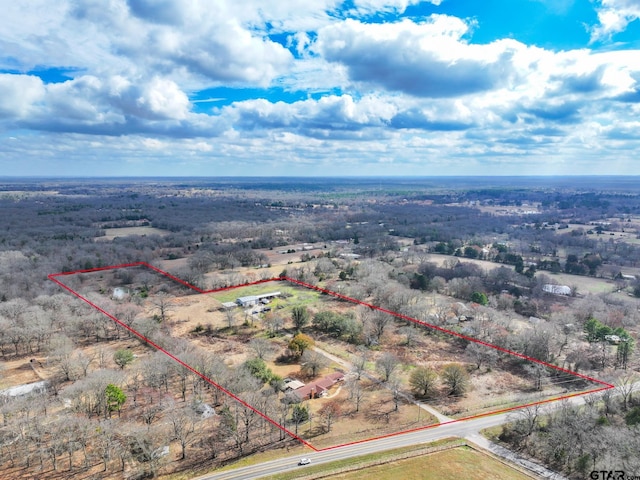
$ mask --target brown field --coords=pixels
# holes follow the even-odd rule
[[[405,480],[422,480],[426,479],[453,480],[465,479],[472,480],[527,480],[532,478],[492,457],[469,447],[459,447],[451,449],[408,459],[400,460],[385,464],[334,476],[330,478],[344,480],[354,480],[366,477],[382,480],[395,480],[401,478]]]

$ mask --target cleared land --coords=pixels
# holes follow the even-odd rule
[[[97,237],[95,241],[111,241],[116,238],[120,237],[124,237],[132,235],[144,236],[147,235],[167,235],[169,231],[149,226],[136,226],[134,227],[104,228],[105,236]]]

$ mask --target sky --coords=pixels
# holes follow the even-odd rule
[[[3,3],[0,19],[0,176],[237,176],[640,175],[640,0],[55,0],[23,0]]]

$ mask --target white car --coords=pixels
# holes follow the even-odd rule
[[[311,463],[311,460],[308,458],[301,458],[299,462],[298,461],[298,465],[307,465]]]

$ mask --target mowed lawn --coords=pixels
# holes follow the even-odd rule
[[[422,480],[427,479],[450,480],[488,480],[528,480],[532,478],[496,460],[489,456],[467,447],[458,447],[452,449],[386,464],[359,470],[340,475],[331,476],[332,479],[351,480],[356,480],[364,478],[374,478],[378,480]]]

